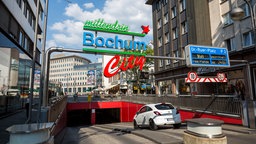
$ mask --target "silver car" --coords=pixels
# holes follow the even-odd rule
[[[181,119],[179,111],[171,104],[169,103],[158,103],[156,104],[148,104],[143,106],[135,115],[133,120],[134,128],[135,129],[146,126],[146,127],[150,127],[150,129],[154,130],[158,129],[159,126],[172,125],[175,127],[173,128],[179,128],[181,124]]]

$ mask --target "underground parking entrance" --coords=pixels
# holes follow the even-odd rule
[[[92,110],[90,109],[86,109],[82,110],[73,110],[68,112],[67,115],[67,126],[71,127],[76,126],[91,125],[92,113],[91,114]],[[111,123],[120,122],[120,108],[111,108],[107,109],[96,109],[95,112],[95,124],[104,124]]]

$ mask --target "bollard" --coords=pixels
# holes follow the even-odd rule
[[[52,127],[54,123],[35,123],[31,124],[28,124],[14,125],[6,129],[10,134],[9,143],[10,144],[36,144],[40,143],[47,144],[53,144],[53,139],[50,135],[50,130]]]
[[[88,102],[91,102],[91,95],[88,95],[87,100],[88,98]]]
[[[183,140],[184,138],[184,144],[223,144],[227,144],[227,140],[226,136],[222,133],[222,128],[221,126],[224,122],[220,120],[213,119],[207,118],[197,118],[193,119],[187,120],[187,129],[188,130],[184,131],[184,135]]]

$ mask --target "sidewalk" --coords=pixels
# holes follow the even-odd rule
[[[252,129],[244,126],[236,125],[227,124],[223,124],[222,127],[223,130],[232,131],[245,134],[256,134],[256,129]]]
[[[25,109],[21,109],[23,110],[18,110],[17,112],[7,115],[4,117],[0,117],[0,144],[5,144],[9,142],[9,133],[5,130],[9,127],[13,125],[19,124],[23,124],[25,123],[27,119],[26,117],[26,113]]]

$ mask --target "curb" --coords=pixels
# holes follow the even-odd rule
[[[252,129],[245,130],[230,128],[224,128],[222,127],[223,130],[236,132],[246,134],[256,134],[256,130]]]
[[[23,111],[25,109],[22,109],[18,110],[14,112],[8,113],[2,116],[0,116],[0,119],[4,119],[5,118],[13,115]]]

